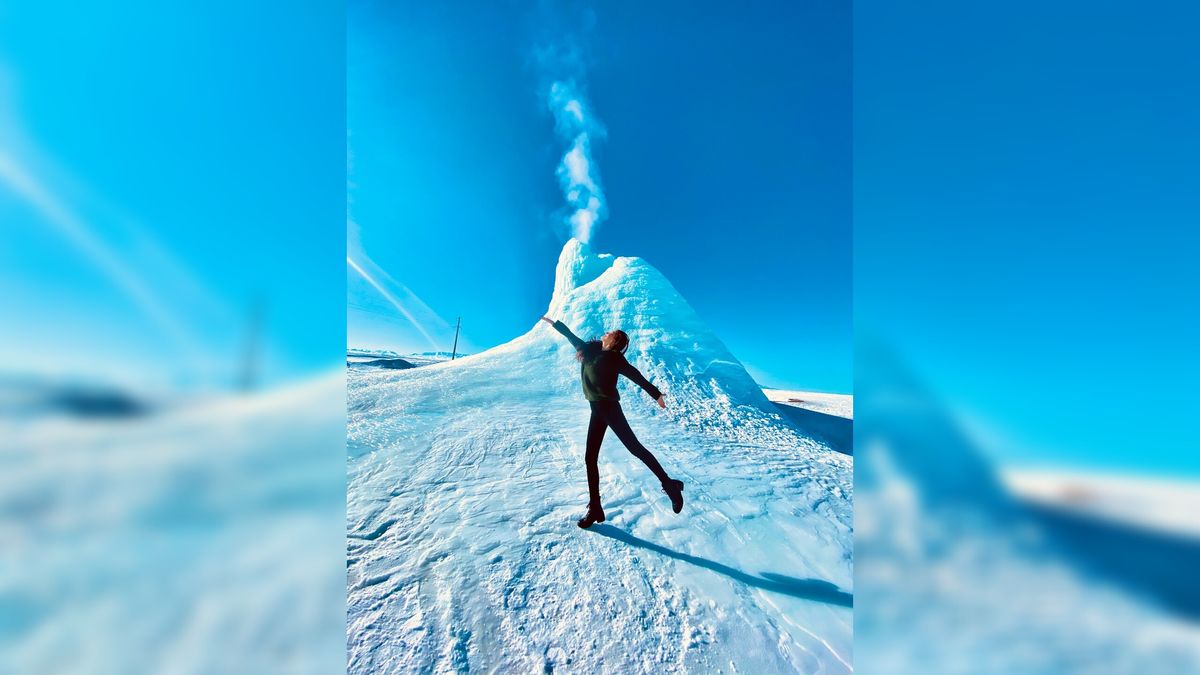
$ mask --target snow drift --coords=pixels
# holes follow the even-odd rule
[[[1200,673],[1200,626],[1167,610],[1146,593],[1123,585],[1103,571],[1077,536],[1074,542],[1007,495],[994,470],[955,418],[885,344],[860,337],[855,355],[861,373],[870,373],[856,382],[858,417],[858,570],[860,670],[887,675],[956,675],[962,673]],[[1152,551],[1144,546],[1132,554],[1144,560],[1146,574],[1163,574]],[[1092,534],[1091,547],[1122,541],[1102,531]],[[1194,569],[1175,570],[1182,584],[1194,577]]]
[[[282,388],[248,396],[222,396],[133,417],[79,418],[57,413],[0,415],[0,573],[0,673],[113,674],[146,673],[330,673],[341,667],[344,655],[339,635],[344,590],[338,532],[344,496],[339,460],[344,437],[344,379],[339,372]]]
[[[687,483],[685,511],[675,516],[652,475],[609,434],[601,454],[601,488],[609,521],[584,532],[573,524],[586,505],[583,445],[589,409],[580,392],[574,351],[544,323],[502,346],[460,360],[404,371],[352,370],[348,376],[349,429],[348,568],[348,665],[351,672],[441,671],[714,672],[847,672],[851,669],[852,539],[852,459],[831,450],[779,416],[753,379],[664,277],[643,260],[596,253],[572,239],[561,253],[548,312],[586,338],[619,326],[632,338],[627,358],[666,393],[668,410],[660,410],[637,388],[623,381],[623,406],[637,434],[672,474]]]

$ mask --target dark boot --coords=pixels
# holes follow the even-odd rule
[[[672,504],[673,511],[677,514],[681,512],[684,502],[682,491],[684,486],[683,482],[678,480],[671,479],[663,484],[663,490],[669,497]]]
[[[605,521],[605,515],[601,505],[597,503],[590,504],[586,515],[578,521],[578,526],[585,529],[596,523],[601,523]]]

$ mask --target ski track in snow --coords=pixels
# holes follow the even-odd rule
[[[583,447],[588,417],[571,348],[549,326],[539,326],[514,341],[470,358],[406,371],[351,370],[348,376],[348,665],[350,672],[647,672],[838,673],[851,671],[852,594],[852,460],[818,444],[775,414],[751,379],[657,272],[638,260],[595,256],[572,241],[564,251],[552,308],[583,337],[612,324],[628,330],[635,345],[655,345],[629,358],[667,393],[670,408],[661,412],[635,385],[622,381],[623,406],[637,435],[673,475],[685,481],[685,511],[677,516],[651,473],[609,432],[599,460],[607,522],[584,532],[575,525],[587,505]]]

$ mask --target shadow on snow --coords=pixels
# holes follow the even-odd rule
[[[842,590],[828,581],[813,579],[801,579],[769,572],[756,576],[707,559],[679,552],[637,537],[607,524],[595,524],[586,531],[594,533],[701,567],[723,575],[749,586],[798,598],[844,607],[853,607],[853,595]]]

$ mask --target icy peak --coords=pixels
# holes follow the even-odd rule
[[[595,254],[589,245],[571,237],[565,244],[560,254],[556,269],[554,289],[549,309],[551,315],[557,314],[562,308],[567,296],[574,290],[596,279],[613,265],[614,257],[610,254]]]
[[[726,400],[732,404],[771,409],[760,389],[742,366],[661,272],[641,258],[597,253],[587,244],[571,238],[564,246],[557,263],[554,290],[547,315],[561,320],[584,339],[595,338],[612,329],[623,329],[630,337],[629,357],[646,373],[673,393],[680,410],[710,408],[713,400]],[[561,342],[554,333],[536,330],[531,335],[556,343]]]
[[[671,403],[665,415],[693,428],[710,428],[731,436],[762,439],[763,434],[794,433],[781,427],[777,411],[748,372],[661,271],[643,259],[595,252],[589,245],[572,238],[565,243],[556,266],[554,289],[546,315],[563,323],[583,340],[594,340],[614,329],[624,330],[631,340],[625,357],[667,395]],[[509,386],[523,388],[529,373],[547,373],[539,381],[548,396],[578,397],[578,371],[574,350],[559,334],[540,322],[524,334],[507,343],[456,362],[428,367],[428,374],[446,369],[486,369],[501,380],[510,375],[520,379]]]

